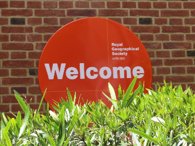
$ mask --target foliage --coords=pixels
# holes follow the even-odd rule
[[[37,110],[32,110],[19,94],[15,91],[15,96],[24,113],[24,118],[20,112],[17,113],[14,118],[10,118],[3,113],[1,115],[0,142],[0,146],[9,146],[13,145],[18,146],[44,145],[57,146],[105,146],[115,146],[122,145],[120,146],[140,145],[147,146],[151,145],[168,146],[195,145],[195,96],[190,89],[184,91],[180,86],[176,87],[166,84],[156,90],[158,91],[148,90],[148,94],[143,93],[144,89],[142,85],[140,85],[134,90],[136,79],[136,77],[125,92],[119,87],[117,96],[111,84],[108,84],[108,87],[110,95],[103,93],[108,100],[112,103],[112,107],[110,109],[102,102],[87,104],[79,106],[75,103],[76,99],[76,94],[72,96],[68,89],[67,94],[68,100],[58,104],[54,111],[47,109],[46,113],[42,114]]]

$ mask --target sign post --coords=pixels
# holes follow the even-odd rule
[[[42,53],[39,64],[39,75],[38,75],[40,87],[42,92],[47,88],[47,91],[45,99],[51,106],[55,102],[59,102],[62,98],[66,98],[66,88],[76,92],[81,104],[94,101],[103,100],[108,106],[109,104],[108,100],[103,96],[102,91],[106,91],[108,83],[109,81],[117,90],[119,83],[123,89],[126,89],[134,77],[137,77],[139,81],[143,83],[146,88],[150,88],[152,81],[152,69],[149,57],[145,48],[139,39],[128,29],[120,24],[108,19],[100,18],[84,18],[72,22],[64,26],[55,33],[49,40]]]

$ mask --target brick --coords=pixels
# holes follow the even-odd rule
[[[195,32],[195,27],[193,25],[192,28],[192,32]]]
[[[120,18],[108,18],[119,23],[122,23],[122,19]]]
[[[21,9],[23,10],[19,9],[7,9],[9,10],[3,9],[2,12],[2,16],[32,16],[33,13],[32,10],[26,9]]]
[[[28,58],[33,59],[39,59],[41,55],[41,52],[37,52],[33,51],[35,52],[29,52],[28,54]]]
[[[0,1],[0,8],[7,8],[8,6],[8,2],[6,1]]]
[[[27,20],[29,25],[41,25],[42,23],[42,19],[40,18],[28,18],[28,20]]]
[[[59,8],[73,8],[73,1],[60,1],[59,4]]]
[[[103,9],[104,10],[99,10],[99,16],[127,16],[128,15],[128,11],[126,10],[120,10],[122,9],[118,10],[115,10],[117,9],[113,10]]]
[[[89,8],[89,1],[76,1],[75,3],[75,7],[78,8]]]
[[[175,33],[179,32],[184,33],[189,33],[190,31],[190,27],[184,26],[162,26],[162,32],[167,33]]]
[[[164,17],[171,17],[175,16],[178,17],[182,17],[189,16],[189,11],[187,10],[176,10],[178,11],[174,10],[162,10],[161,12],[161,16]]]
[[[144,16],[157,17],[159,16],[159,11],[157,10],[130,10],[130,16]]]
[[[165,59],[164,61],[165,65],[170,66],[175,66],[188,65],[192,65],[193,63],[194,62],[190,59]]]
[[[10,103],[8,104],[13,103],[18,103],[18,102],[15,97],[16,96],[3,96],[2,98],[2,102],[5,103]]]
[[[74,20],[72,19],[74,18],[60,18],[60,25],[64,25]]]
[[[139,24],[152,24],[152,18],[139,18]]]
[[[125,8],[136,8],[136,2],[122,2],[122,7]]]
[[[18,78],[3,78],[2,80],[2,84],[5,85],[21,85],[26,84],[24,85],[29,85],[33,84],[33,78],[22,78],[16,77]]]
[[[170,74],[171,72],[169,67],[159,67],[161,68],[157,68],[157,74],[160,75],[161,74],[162,75],[166,74]]]
[[[133,26],[130,28],[134,31],[132,32],[145,33],[159,33],[160,32],[160,28],[157,26]]]
[[[0,34],[0,42],[7,42],[9,39],[8,35],[2,34]]]
[[[96,10],[92,9],[86,9],[88,10],[84,9],[70,9],[72,10],[67,10],[67,15],[70,16],[96,16]]]
[[[51,25],[58,25],[58,19],[56,18],[44,18],[44,24]]]
[[[172,67],[172,73],[175,74],[185,74],[185,67]]]
[[[5,105],[0,105],[0,111],[3,112],[9,112],[9,104]]]
[[[25,59],[26,57],[26,52],[11,52],[11,59]]]
[[[185,7],[183,8],[190,9],[195,9],[195,2],[184,2],[183,6]]]
[[[138,2],[138,8],[142,8],[146,9],[147,8],[151,8],[151,2]]]
[[[0,77],[10,76],[9,75],[9,71],[6,69],[0,69]]]
[[[171,40],[176,41],[184,41],[184,35],[182,34],[172,34],[171,36]]]
[[[162,9],[167,8],[167,3],[165,2],[153,2],[153,7],[155,8]]]
[[[25,25],[25,18],[11,18],[10,23],[13,25]]]
[[[162,59],[153,59],[151,60],[152,66],[162,66],[163,62],[162,63]]]
[[[16,104],[12,104],[11,107],[11,111],[22,111],[22,110],[19,104],[16,102]]]
[[[8,19],[6,18],[0,18],[0,25],[8,25]]]
[[[28,1],[27,4],[27,8],[41,8],[42,3],[39,1]]]
[[[33,76],[37,76],[38,74],[38,69],[34,69],[36,68],[32,69],[29,69],[29,75]]]
[[[28,93],[29,92],[31,94],[40,94],[41,93],[40,88],[41,87],[34,86],[33,87],[29,87]]]
[[[94,8],[105,8],[105,2],[101,1],[102,2],[96,1],[91,1],[91,7]]]
[[[184,23],[185,24],[195,24],[195,18],[185,18]]]
[[[28,33],[32,32],[32,27],[25,27],[19,26],[11,27],[7,26],[9,27],[6,26],[3,26],[2,28],[2,32],[5,33]]]
[[[186,55],[185,51],[183,50],[177,50],[175,51],[171,51],[172,57],[185,57]]]
[[[44,48],[45,44],[46,43],[36,43],[35,49],[40,50],[42,50]]]
[[[120,2],[109,2],[108,0],[107,5],[107,7],[110,8],[120,8],[121,5]]]
[[[33,67],[34,65],[34,61],[30,60],[9,60],[7,61],[3,61],[3,67],[8,68],[18,68],[19,67],[24,68]]]
[[[25,2],[23,1],[10,1],[10,7],[17,8],[24,8],[25,4]]]
[[[169,24],[172,25],[182,25],[183,24],[183,20],[181,19],[173,18],[169,20]]]
[[[155,84],[157,82],[161,82],[161,84],[164,80],[164,79],[162,75],[160,76],[153,75],[152,78],[152,80]]]
[[[168,41],[169,39],[169,35],[167,34],[156,34],[155,37],[156,40],[159,41]]]
[[[38,34],[31,34],[27,35],[27,41],[30,42],[37,42],[42,41],[42,35]]]
[[[10,37],[11,42],[12,41],[23,42],[26,40],[26,36],[23,34],[11,34]]]
[[[65,11],[63,10],[57,10],[53,9],[55,10],[35,10],[35,16],[40,16],[49,17],[53,16],[64,17],[65,15]]]
[[[3,94],[8,94],[9,92],[9,88],[5,87],[0,87],[0,92],[1,96]]]
[[[144,44],[145,48],[150,49],[161,49],[162,48],[161,43],[157,43],[156,41],[156,43],[152,42],[141,42]]]
[[[187,73],[190,74],[194,74],[195,72],[195,67],[187,67]]]
[[[2,49],[5,50],[33,50],[33,44],[29,43],[3,43],[2,45]]]
[[[38,77],[36,78],[35,79],[35,84],[38,85],[39,83]],[[36,67],[38,68],[38,63]],[[38,62],[38,61],[37,60],[37,62]]]
[[[57,2],[55,1],[44,1],[43,5],[45,9],[46,8],[57,8]]]
[[[147,51],[149,55],[149,57],[154,58],[155,54],[154,55],[154,51]]]
[[[57,31],[60,27],[54,26],[39,26],[41,27],[36,27],[35,30],[35,32],[42,33],[53,33]]]
[[[125,24],[130,24],[128,25],[137,24],[137,19],[135,18],[123,18],[124,25]]]
[[[47,34],[45,35],[44,36],[44,41],[46,41],[46,42],[51,38],[52,34]]]
[[[166,49],[190,49],[191,47],[191,43],[185,42],[165,42],[167,43],[163,43],[163,48]]]
[[[189,82],[193,82],[194,80],[193,76],[167,76],[166,79],[167,82],[171,82],[178,83],[182,82],[183,83]]]
[[[153,35],[151,34],[140,34],[140,37],[141,41],[153,41],[154,39]]]
[[[26,69],[12,69],[11,71],[11,75],[14,76],[26,76],[27,74],[27,73]]]
[[[187,56],[190,57],[195,57],[195,50],[190,51],[192,50],[188,51],[187,52]]]
[[[158,58],[169,58],[170,56],[170,51],[157,51],[156,54]]]
[[[169,8],[180,9],[182,8],[182,3],[180,2],[168,2],[168,6]]]
[[[7,52],[0,52],[0,57],[1,59],[5,59],[9,57],[9,53]]]
[[[195,16],[195,10],[193,10],[192,12],[191,10],[191,15],[194,16]]]
[[[25,94],[27,93],[27,88],[25,87],[12,87],[11,90],[12,94],[14,92],[12,91],[16,91],[21,94],[22,94],[26,93]]]
[[[168,22],[166,18],[155,18],[154,20],[155,24],[160,25],[167,24]]]
[[[186,40],[189,41],[190,40],[191,41],[195,41],[195,34],[187,34],[186,36]]]

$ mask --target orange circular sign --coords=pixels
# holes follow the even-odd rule
[[[139,81],[143,82],[146,88],[150,88],[152,80],[152,69],[150,60],[145,48],[139,39],[128,29],[120,24],[108,19],[100,18],[84,18],[72,22],[64,26],[55,33],[49,40],[44,49],[39,62],[39,75],[38,75],[40,87],[42,92],[47,88],[47,91],[45,99],[51,106],[55,102],[59,102],[62,98],[66,99],[66,87],[72,92],[76,92],[80,104],[87,102],[102,100],[108,105],[110,104],[107,99],[103,96],[102,91],[106,92],[108,83],[109,81],[117,91],[119,83],[123,89],[126,89],[134,77],[137,77]]]

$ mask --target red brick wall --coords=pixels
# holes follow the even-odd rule
[[[149,1],[145,2],[133,1],[102,1],[98,0],[86,1],[40,1],[29,0],[13,1],[1,0],[0,3],[0,112],[18,111],[19,107],[13,95],[14,89],[26,96],[26,99],[32,107],[36,108],[40,100],[40,92],[37,77],[37,66],[42,49],[49,38],[56,30],[65,24],[78,18],[92,16],[104,17],[112,19],[130,28],[141,40],[143,42],[149,53],[153,64],[153,82],[163,83],[163,80],[176,84],[180,84],[185,87],[189,86],[195,90],[195,6],[195,2],[191,1]]]

